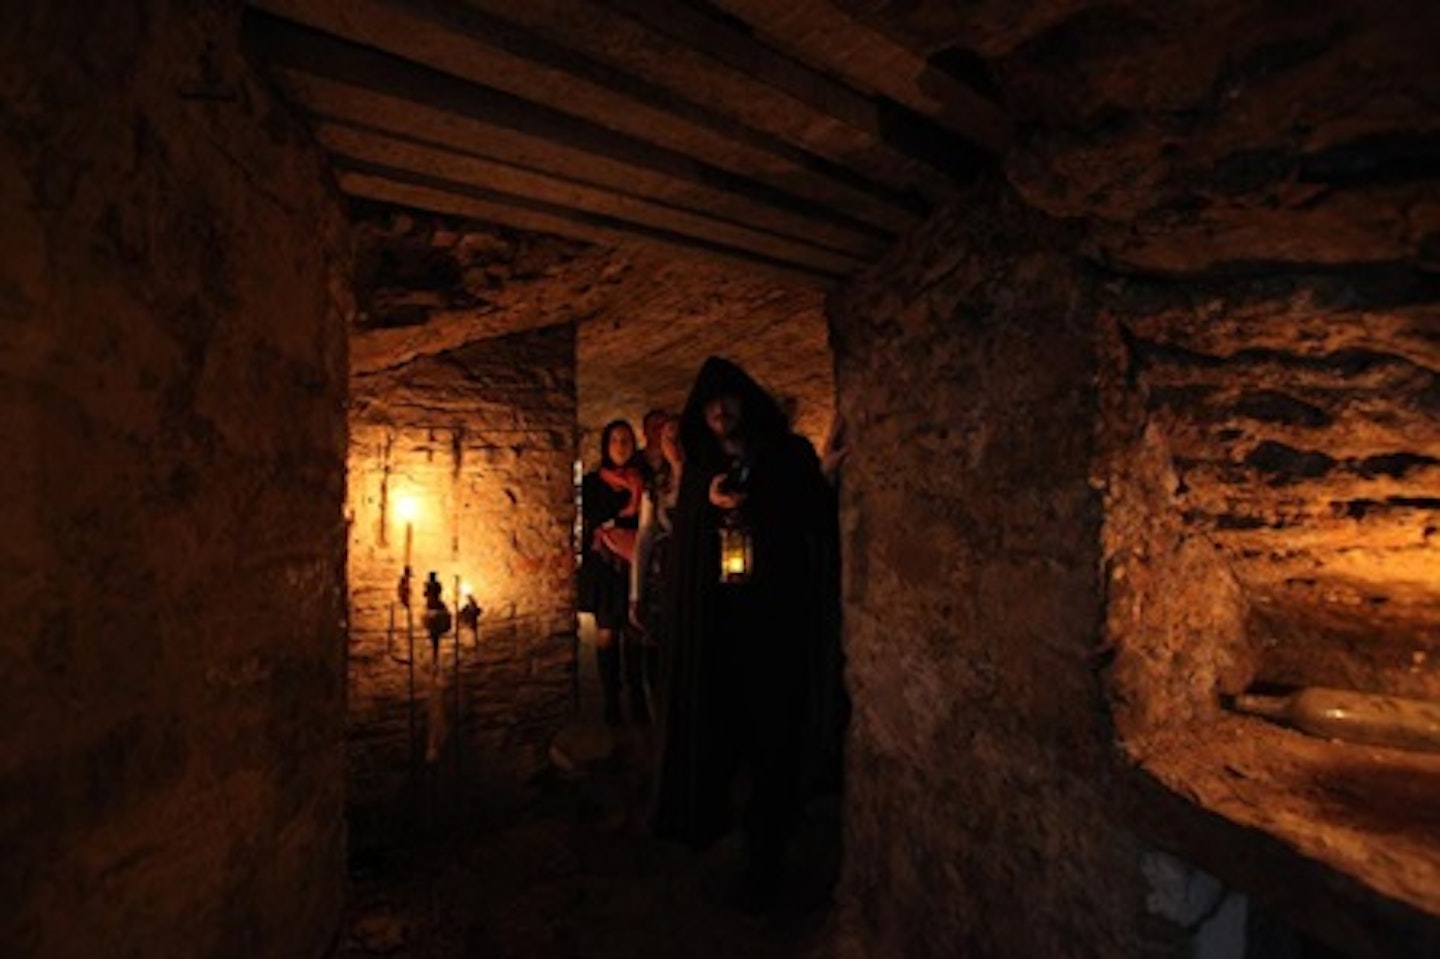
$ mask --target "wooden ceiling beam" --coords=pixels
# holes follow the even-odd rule
[[[560,111],[713,164],[836,209],[892,233],[915,226],[924,206],[903,182],[877,183],[853,171],[628,74],[460,3],[420,0],[254,0],[259,10]]]
[[[322,104],[311,103],[317,87],[331,108],[374,125],[393,128],[413,113],[429,114],[434,135],[421,137],[485,156],[496,156],[486,145],[488,139],[521,151],[529,164],[544,169],[562,165],[576,179],[591,180],[587,166],[604,167],[609,178],[649,184],[644,193],[675,204],[848,253],[869,257],[888,245],[888,234],[828,209],[663,148],[465,81],[262,14],[248,19],[247,35],[256,50],[263,51],[299,101],[320,113],[331,112]],[[368,119],[373,100],[388,101],[376,111],[387,119]]]
[[[989,119],[977,129],[931,123],[932,118],[918,113],[909,116],[899,102],[874,99],[837,80],[832,73],[815,69],[767,45],[732,20],[680,0],[602,0],[608,6],[689,47],[706,51],[709,55],[815,109],[827,113],[893,149],[949,175],[967,174],[976,161],[975,148],[985,146],[980,134],[992,136]],[[915,148],[929,141],[942,141],[954,157],[948,160],[944,151]],[[880,35],[872,34],[877,44],[884,41]],[[839,63],[830,65],[832,70],[842,69]]]
[[[664,4],[635,0],[524,0],[466,0],[466,4],[653,84],[696,100],[753,128],[784,139],[808,151],[889,182],[909,182],[935,200],[954,195],[956,179],[969,176],[977,149],[946,129],[888,103],[873,100],[825,74],[797,63],[764,45],[722,15],[687,4]],[[933,149],[934,142],[952,145],[955,149]],[[910,135],[908,128],[918,125],[922,135]]]
[[[775,209],[723,191],[597,154],[569,148],[472,116],[459,115],[409,100],[278,66],[274,71],[297,104],[311,113],[319,123],[329,120],[370,128],[542,174],[687,211],[746,228],[802,240],[810,245],[868,261],[885,249],[887,240]]]
[[[838,276],[656,230],[649,230],[568,209],[493,193],[478,187],[347,161],[336,165],[337,182],[345,194],[372,201],[477,220],[523,231],[552,234],[612,248],[642,243],[685,255],[727,262],[790,282],[825,287],[833,285]]]
[[[926,57],[845,13],[829,0],[789,0],[781,5],[769,0],[714,0],[721,8],[753,27],[762,38],[812,64],[828,66],[860,86],[896,101],[994,153],[1004,153],[1013,135],[1007,118],[999,106],[959,80],[931,66]]]
[[[433,180],[467,184],[483,184],[486,196],[515,198],[537,203],[536,209],[569,209],[594,214],[612,227],[632,223],[645,238],[657,232],[704,242],[708,248],[728,247],[763,258],[789,263],[832,275],[847,273],[863,265],[860,260],[768,233],[752,230],[685,211],[580,183],[366,128],[325,121],[316,128],[317,139],[346,165],[399,170]]]

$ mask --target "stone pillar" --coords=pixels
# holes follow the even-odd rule
[[[853,450],[844,471],[842,497],[845,643],[854,714],[847,746],[846,861],[839,898],[845,949],[860,956],[1112,956],[1141,954],[1143,898],[1140,845],[1121,823],[1106,703],[1090,661],[1101,634],[1100,503],[1089,482],[1096,403],[1094,330],[1089,284],[1067,252],[1074,240],[1061,223],[1027,211],[992,183],[945,212],[831,301],[839,406],[852,428]]]
[[[116,2],[94,5],[23,3],[7,8],[0,34],[0,329],[0,429],[7,459],[0,476],[0,811],[0,943],[13,956],[319,957],[335,942],[343,889],[343,618],[346,336],[342,224],[315,154],[238,54],[233,5]]]

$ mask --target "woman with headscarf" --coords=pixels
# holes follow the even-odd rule
[[[580,611],[593,613],[597,629],[597,663],[603,691],[605,721],[612,726],[620,725],[621,641],[629,617],[629,578],[645,478],[639,465],[633,428],[623,419],[609,422],[601,432],[601,465],[583,477],[581,492],[582,540],[583,551],[578,586]],[[631,683],[632,718],[638,721],[650,720],[643,690],[632,676]]]
[[[702,848],[724,835],[732,825],[730,787],[742,767],[749,771],[750,788],[742,819],[747,851],[746,895],[767,899],[775,891],[786,847],[799,819],[807,774],[816,771],[819,754],[837,732],[832,716],[819,717],[824,703],[836,705],[840,660],[832,633],[838,601],[834,574],[837,546],[835,500],[810,443],[793,433],[778,404],[738,366],[713,356],[702,367],[680,420],[685,465],[675,517],[664,666],[666,691],[653,824],[658,834]],[[723,523],[742,524],[750,536],[752,562],[744,582],[721,582],[720,531]]]

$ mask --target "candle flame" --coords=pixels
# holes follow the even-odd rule
[[[413,523],[418,516],[420,511],[419,500],[412,494],[399,493],[394,496],[394,515],[399,522],[408,524]]]

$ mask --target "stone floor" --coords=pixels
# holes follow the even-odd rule
[[[434,959],[616,959],[638,957],[818,959],[829,954],[830,892],[839,861],[838,804],[820,801],[810,805],[778,903],[761,913],[735,904],[741,861],[738,837],[732,835],[701,855],[655,839],[643,827],[653,737],[648,727],[626,727],[615,737],[595,720],[593,680],[582,668],[580,720],[562,735],[560,762],[506,807],[451,803],[450,812],[431,811],[392,819],[390,828],[352,837],[351,886],[339,959],[386,956]]]

